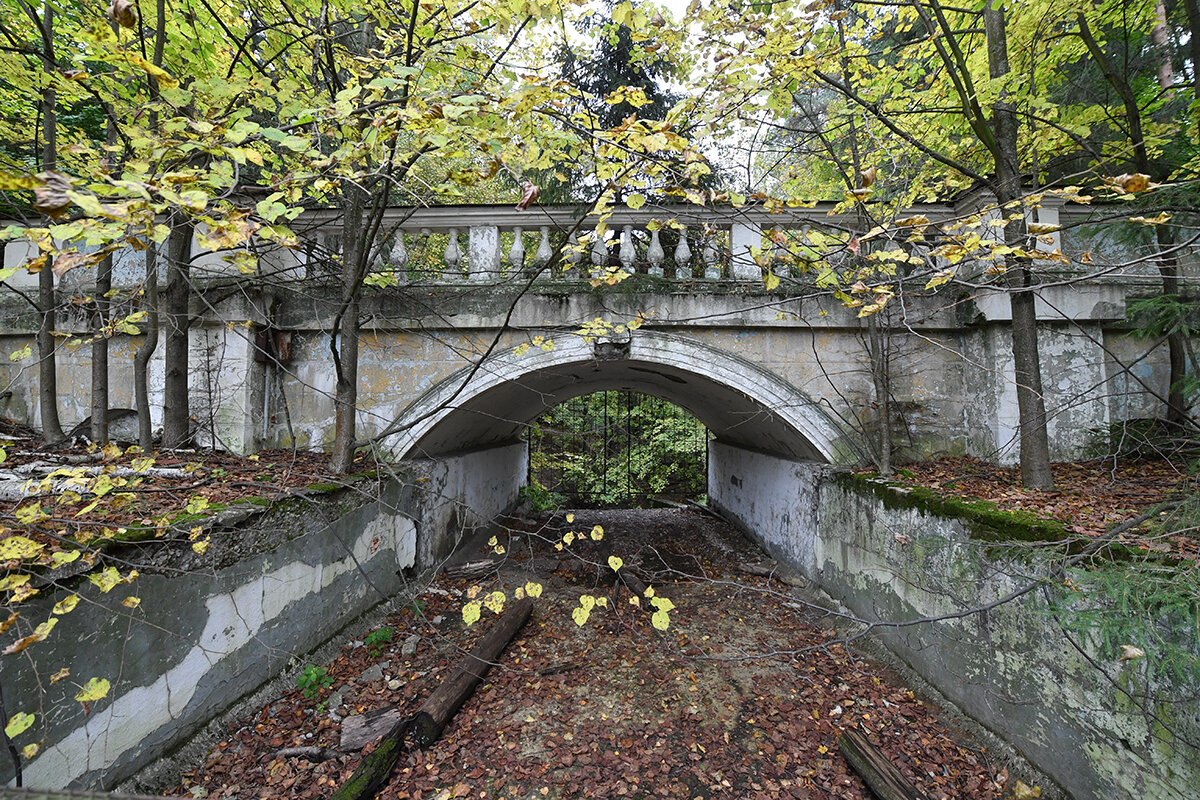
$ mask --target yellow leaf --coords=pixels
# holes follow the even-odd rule
[[[780,283],[780,278],[772,271],[764,272],[763,279],[765,288],[767,291],[771,291],[778,287]]]
[[[637,210],[644,206],[646,202],[646,198],[643,194],[637,193],[629,196],[626,200],[626,205],[631,209]]]
[[[22,559],[33,558],[39,555],[44,548],[42,544],[22,536],[14,535],[0,541],[0,561],[5,561],[13,559]]]
[[[569,523],[573,523],[576,516],[572,513],[570,513],[566,515],[566,522]]]
[[[593,528],[590,533],[591,538],[595,541],[599,541],[603,538],[604,532],[602,526],[596,524]]]
[[[493,591],[483,601],[484,606],[494,613],[499,614],[503,609],[506,599],[504,592],[498,591]]]
[[[30,580],[30,576],[26,574],[12,574],[0,579],[0,591],[11,591],[17,587],[28,584]]]
[[[71,595],[58,603],[52,608],[52,613],[58,615],[69,613],[78,605],[79,599],[79,595]]]
[[[823,745],[818,747],[818,753],[823,754],[824,754],[828,753],[828,747]]]
[[[951,269],[935,272],[925,286],[926,290],[934,289],[950,281],[956,273]]]
[[[573,532],[567,532],[563,538],[564,543],[568,546],[572,544],[575,538],[576,534]]]
[[[206,537],[204,540],[198,541],[192,543],[192,549],[199,555],[204,555],[210,544],[210,540]]]
[[[110,683],[107,679],[94,677],[89,679],[75,696],[74,699],[81,702],[91,702],[99,700],[105,697],[109,693],[110,687]]]
[[[90,582],[96,585],[104,593],[108,592],[121,581],[119,572],[113,567],[108,567],[98,573],[94,573],[88,576]]]
[[[128,608],[133,609],[139,606],[141,601],[139,597],[133,596],[128,596],[122,601],[122,605]]]
[[[1123,662],[1145,657],[1145,653],[1143,649],[1130,645],[1121,645],[1121,654],[1119,661]]]
[[[527,595],[532,598],[536,598],[541,596],[543,588],[540,583],[532,582],[527,582],[524,587],[524,589]]]
[[[481,613],[481,605],[480,601],[471,601],[464,605],[462,609],[462,616],[465,625],[470,626],[479,620]]]
[[[2,634],[8,630],[16,621],[19,617],[21,615],[15,611],[10,613],[9,617],[4,622],[0,623],[0,634]]]
[[[10,718],[4,730],[6,736],[10,739],[14,738],[32,726],[36,716],[23,712],[18,712]]]
[[[469,600],[474,600],[478,596],[482,589],[479,585],[473,585],[467,590],[466,595]]]
[[[591,611],[580,606],[575,608],[572,613],[572,617],[576,624],[581,627],[587,622]]]
[[[653,613],[651,617],[651,622],[654,628],[661,630],[667,630],[669,627],[669,617],[667,612],[659,610]]]
[[[620,557],[613,555],[608,557],[608,565],[615,571],[619,571],[623,567],[624,563]]]
[[[640,598],[635,595],[629,598],[628,602],[632,605],[640,607]]]
[[[1013,789],[1013,796],[1014,800],[1030,800],[1041,797],[1042,792],[1040,787],[1030,787],[1018,779]]]
[[[607,608],[608,601],[606,597],[602,596],[596,598],[596,606],[603,608]]]
[[[595,597],[590,595],[580,595],[580,606],[589,612],[595,605]]]
[[[130,63],[157,79],[158,83],[161,88],[173,88],[179,85],[178,81],[166,71],[159,67],[151,63],[134,52],[127,51],[127,56]]]
[[[25,746],[22,750],[23,757],[27,760],[34,758],[40,750],[40,745],[36,743],[32,743]]]
[[[58,682],[70,676],[70,670],[67,668],[62,668],[50,677],[50,683],[53,684]]]

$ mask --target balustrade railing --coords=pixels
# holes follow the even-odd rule
[[[830,203],[807,208],[768,211],[760,207],[647,206],[639,209],[618,206],[605,221],[604,231],[597,233],[597,219],[575,206],[535,206],[521,213],[510,206],[459,206],[387,209],[375,245],[373,270],[396,272],[401,279],[458,283],[497,281],[517,276],[585,280],[603,279],[615,269],[678,281],[761,281],[768,271],[785,278],[796,267],[828,255],[831,233],[849,239],[863,224],[851,215],[831,213],[835,207]],[[968,217],[973,211],[962,204],[924,204],[907,215],[935,233],[939,225]],[[313,211],[298,220],[298,228],[321,232],[331,242],[341,236],[334,212]],[[1032,218],[1046,226],[1058,223],[1058,207],[1037,209]],[[1060,246],[1043,236],[1033,247]],[[820,232],[821,246],[810,237],[812,231]]]

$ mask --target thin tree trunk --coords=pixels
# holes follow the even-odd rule
[[[38,275],[38,304],[41,317],[37,339],[39,366],[39,407],[42,425],[43,440],[48,444],[62,441],[64,437],[58,412],[55,340],[53,333],[56,327],[56,300],[51,256],[47,256],[45,263]],[[43,91],[43,150],[42,167],[45,172],[54,171],[57,165],[57,139],[56,94],[53,88],[49,87]],[[45,71],[52,72],[55,57],[53,46],[54,6],[48,2],[44,7],[43,31]]]
[[[1053,477],[1050,466],[1048,430],[1041,377],[1035,298],[1028,257],[1007,257],[1010,292],[1012,346],[1020,425],[1020,464],[1023,484],[1026,488],[1053,489]],[[993,106],[993,128],[996,140],[994,189],[1001,213],[1012,217],[1004,227],[1005,244],[1015,248],[1024,247],[1027,239],[1023,214],[1015,213],[1010,204],[1021,202],[1020,177],[1017,146],[1018,122],[1013,107],[1001,97]],[[984,12],[990,74],[993,79],[1001,78],[1009,72],[1004,10],[988,0]]]
[[[158,282],[157,243],[148,240],[145,254],[145,282],[142,303],[148,314],[146,322],[146,337],[134,355],[134,399],[138,416],[139,446],[147,453],[153,449],[153,433],[152,416],[148,388],[149,364],[158,345],[160,326]],[[161,67],[164,55],[166,33],[165,22],[165,0],[156,0],[155,8],[154,47],[151,62],[157,67]],[[158,114],[152,111],[149,117],[149,130],[158,131]],[[158,98],[158,80],[152,77],[149,84],[151,98]]]
[[[163,430],[163,445],[167,448],[185,447],[191,440],[189,397],[189,380],[190,280],[190,267],[192,228],[190,221],[175,219],[168,240],[168,253],[166,299],[166,319]]]
[[[152,417],[148,391],[148,380],[149,364],[158,344],[160,319],[158,308],[157,251],[155,242],[149,242],[149,246],[145,252],[145,286],[142,301],[142,306],[148,314],[144,328],[146,332],[143,342],[134,355],[134,387],[135,405],[138,415],[139,445],[147,453],[153,449]]]
[[[365,256],[361,233],[366,192],[354,182],[348,180],[345,184],[342,247],[342,301],[339,315],[334,321],[334,337],[330,345],[335,367],[335,437],[330,468],[336,473],[348,472],[353,462],[356,427],[359,333],[359,288],[360,262]]]
[[[111,254],[98,263],[94,294],[92,357],[91,414],[92,418],[91,440],[99,444],[107,444],[109,440],[108,419],[109,395],[109,342],[105,329],[108,322],[110,303],[108,296],[111,286],[113,260]]]
[[[883,331],[877,318],[879,314],[884,312],[880,311],[868,318],[868,337],[870,365],[876,400],[876,413],[879,430],[879,441],[877,469],[882,476],[892,475],[891,464],[892,448],[890,400],[890,360],[889,355],[890,334]]]

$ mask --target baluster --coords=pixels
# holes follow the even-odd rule
[[[534,258],[534,262],[540,271],[546,267],[553,255],[553,249],[550,244],[549,237],[549,226],[540,227],[541,239]]]
[[[626,270],[632,272],[634,268],[636,257],[636,250],[634,245],[632,236],[633,228],[631,225],[624,225],[620,239],[619,254],[619,258],[622,265]]]
[[[444,253],[444,260],[446,267],[444,274],[445,281],[462,279],[461,264],[461,254],[457,240],[458,232],[457,228],[449,228],[449,240]]]
[[[393,269],[404,269],[408,263],[408,254],[404,244],[403,231],[397,230],[392,248],[390,252],[390,261]]]
[[[500,275],[502,258],[500,232],[498,227],[493,225],[470,226],[468,233],[468,265],[469,279],[475,281],[484,281],[497,279]]]
[[[706,280],[717,280],[721,278],[721,268],[718,262],[719,256],[719,252],[714,235],[710,235],[706,239],[702,252],[702,259],[705,265],[704,276]]]
[[[665,274],[662,265],[665,255],[659,239],[659,231],[655,229],[650,232],[651,238],[646,254],[646,259],[649,264],[648,273],[652,276],[661,278]]]
[[[608,254],[607,243],[601,234],[596,232],[590,255],[593,266],[592,275],[593,279],[601,278],[604,274],[608,259]]]
[[[676,266],[676,270],[675,275],[677,280],[689,280],[693,278],[693,275],[690,262],[692,255],[687,238],[687,228],[681,230],[678,243],[674,251],[674,259]]]
[[[514,227],[514,241],[509,254],[509,261],[513,268],[519,271],[524,268],[525,254],[525,250],[523,242],[523,231],[522,227]]]
[[[563,278],[572,279],[576,278],[575,271],[582,259],[582,254],[578,249],[578,241],[576,233],[572,232],[568,239],[568,253],[566,259],[569,265],[564,269]]]

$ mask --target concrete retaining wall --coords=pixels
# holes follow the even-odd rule
[[[404,480],[361,484],[313,503],[292,500],[229,529],[212,531],[209,551],[198,557],[186,543],[151,554],[131,548],[116,555],[142,567],[143,575],[104,594],[87,581],[46,595],[41,602],[21,612],[35,624],[49,617],[49,606],[75,591],[82,597],[77,609],[63,617],[48,640],[0,661],[0,675],[8,711],[37,714],[37,722],[17,743],[42,742],[42,751],[23,770],[27,787],[112,786],[178,745],[210,719],[275,676],[290,663],[337,634],[355,618],[390,597],[411,590],[417,574],[448,553],[472,527],[514,504],[524,470],[525,446],[519,444],[455,457],[403,465]],[[86,709],[73,699],[80,685],[93,676],[112,681],[109,696]],[[0,759],[0,786],[13,778],[9,759]],[[65,667],[70,677],[51,684],[51,676]],[[121,603],[129,595],[141,600],[132,610]],[[496,477],[488,480],[467,480],[480,472]]]
[[[1144,682],[1145,661],[1117,663],[1118,652],[1101,652],[1089,641],[1077,650],[1056,623],[1040,590],[985,613],[910,627],[880,628],[877,636],[892,651],[954,703],[1009,743],[1077,800],[1105,800],[1128,797],[1193,799],[1200,784],[1200,754],[1180,740],[1200,741],[1200,712],[1193,702],[1167,703],[1142,711],[1129,699]],[[982,538],[970,522],[929,512],[897,495],[885,503],[889,490],[809,464],[800,464],[717,444],[710,450],[710,500],[742,524],[775,556],[798,569],[863,620],[905,621],[951,614],[986,604],[1047,575],[1044,563],[1022,544],[1004,546]],[[1174,695],[1185,696],[1187,687],[1173,687]]]

